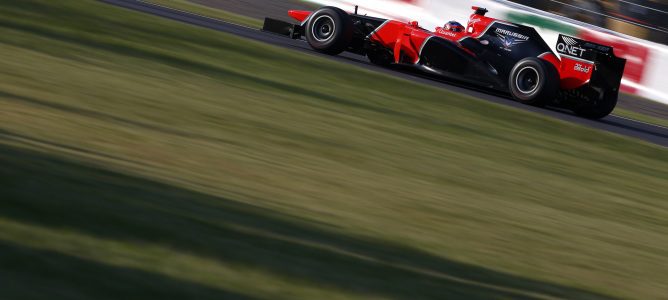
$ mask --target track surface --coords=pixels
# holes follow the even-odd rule
[[[421,76],[378,67],[369,63],[365,57],[346,53],[342,55],[332,57],[316,53],[302,40],[292,40],[281,36],[207,17],[158,5],[136,0],[99,0],[106,3],[138,11],[220,31],[259,41],[321,56],[399,77],[468,95],[488,101],[527,110],[570,122],[640,139],[663,146],[668,148],[668,128],[650,124],[612,115],[600,120],[592,120],[584,119],[563,111],[538,108],[524,105],[514,101],[503,95],[496,94],[448,81],[439,81]]]

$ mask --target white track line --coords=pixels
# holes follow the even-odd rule
[[[621,119],[622,119],[639,123],[647,125],[664,129],[668,130],[668,127],[651,123],[646,122],[624,117],[618,115],[612,114],[610,115]]]
[[[139,0],[135,0],[135,2],[139,2],[150,5],[155,6],[156,6],[170,10],[176,11],[187,14],[197,16],[203,18],[220,22],[234,25],[236,26],[259,31],[259,30],[260,29],[247,26],[234,23],[220,19],[214,18],[183,10],[178,9],[163,5],[154,3],[149,1]]]

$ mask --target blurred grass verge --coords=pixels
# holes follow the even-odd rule
[[[91,1],[0,1],[0,196],[0,279],[5,299],[144,299],[148,298],[245,299],[566,299],[662,298],[668,289],[668,202],[668,151],[664,148],[498,105],[319,58]]]
[[[156,4],[176,9],[190,12],[204,16],[228,21],[236,24],[254,28],[262,28],[263,20],[248,17],[218,9],[184,0],[148,0],[147,2]]]
[[[668,119],[661,118],[657,116],[652,116],[638,112],[627,109],[620,108],[616,108],[613,114],[619,116],[647,123],[661,126],[668,127]],[[646,101],[652,101],[650,100],[643,100]]]

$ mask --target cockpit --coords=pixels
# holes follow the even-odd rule
[[[454,21],[448,21],[443,27],[443,29],[447,31],[458,32],[463,32],[465,29],[465,27],[458,22]]]

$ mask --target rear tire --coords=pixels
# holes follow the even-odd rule
[[[530,57],[519,61],[513,68],[510,74],[508,83],[510,92],[514,99],[522,103],[530,105],[539,106],[545,105],[556,98],[559,87],[559,77],[558,72],[552,64],[546,61],[536,58]]]
[[[344,11],[335,7],[323,7],[314,12],[310,17],[307,23],[305,33],[307,41],[312,48],[319,52],[331,55],[336,55],[346,50],[352,40],[354,27],[351,17]]]

